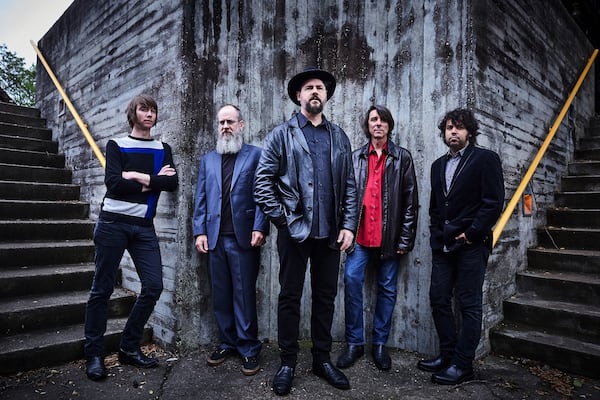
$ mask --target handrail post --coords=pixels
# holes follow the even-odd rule
[[[573,100],[589,71],[598,53],[598,49],[595,49],[589,59],[587,64],[571,92],[554,123],[550,129],[547,136],[522,180],[498,221],[493,231],[493,242],[492,246],[495,246],[502,232],[532,176],[541,160],[560,125]]]
[[[105,156],[104,156],[87,128],[86,124],[82,120],[69,98],[39,49],[32,40],[30,42],[50,77],[64,101],[84,135],[89,145],[92,149],[102,167],[105,168],[106,162]]]

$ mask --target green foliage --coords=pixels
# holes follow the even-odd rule
[[[13,100],[16,104],[26,106],[34,106],[35,102],[35,79],[36,71],[34,65],[26,67],[24,58],[17,56],[16,53],[9,51],[5,44],[0,44],[0,86]]]

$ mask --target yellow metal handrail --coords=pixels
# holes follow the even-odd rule
[[[493,231],[493,246],[495,246],[501,234],[525,189],[532,177],[535,171],[560,125],[565,115],[580,87],[588,73],[598,53],[598,49],[595,49],[589,59],[587,64],[571,92],[558,116],[549,131],[547,136],[522,180],[498,221]]]
[[[105,168],[106,162],[105,156],[103,155],[92,136],[88,130],[87,125],[83,122],[75,108],[58,80],[39,49],[33,41],[29,41],[35,50],[39,58],[56,87],[63,99],[66,105],[73,116],[79,127],[82,131],[89,145],[98,159],[102,167]]]

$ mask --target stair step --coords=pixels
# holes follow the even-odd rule
[[[569,176],[588,175],[600,175],[600,161],[590,161],[580,160],[573,162],[569,163],[568,168],[568,172]]]
[[[44,140],[4,135],[0,134],[0,147],[10,149],[16,149],[34,151],[41,152],[58,153],[58,142],[53,141],[49,140]]]
[[[19,114],[15,114],[8,112],[4,112],[0,110],[0,121],[7,123],[19,125],[23,126],[45,128],[47,123],[46,119],[39,117],[34,117],[27,115]]]
[[[52,265],[29,267],[23,267],[15,269],[4,268],[0,270],[0,298],[4,298],[29,295],[56,292],[78,291],[90,289],[96,266],[92,263],[82,263],[80,264]],[[120,285],[120,273],[118,283]]]
[[[4,220],[15,219],[25,220],[32,219],[47,219],[59,217],[66,219],[70,218],[75,219],[83,219],[88,217],[90,208],[89,204],[78,200],[70,201],[45,201],[15,200],[0,200],[0,219]]]
[[[55,154],[14,149],[8,149],[0,148],[0,163],[34,166],[38,166],[60,168],[64,168],[65,164],[65,158],[63,154]]]
[[[93,237],[94,222],[89,220],[27,220],[23,221],[13,220],[5,221],[0,219],[0,242],[32,241],[52,240],[58,238],[65,240],[89,239]]]
[[[71,184],[47,183],[25,182],[0,181],[0,196],[6,200],[50,200],[79,200],[80,192],[80,186]]]
[[[536,270],[559,270],[569,272],[598,274],[600,271],[600,251],[581,250],[542,248],[530,248],[527,253],[528,263],[528,268]]]
[[[566,228],[546,226],[548,227],[544,227],[538,228],[538,246],[549,248],[570,249],[600,250],[600,229],[586,228],[576,228],[572,227]]]
[[[596,305],[583,306],[579,304],[561,301],[550,301],[518,295],[504,301],[503,305],[504,313],[504,319],[506,323],[521,323],[549,333],[558,334],[587,341],[597,341],[600,330],[600,307]]]
[[[589,137],[584,137],[579,139],[577,148],[580,149],[600,149],[600,136],[587,136]]]
[[[74,240],[70,241],[34,242],[8,243],[0,243],[0,268],[62,264],[91,263],[94,259],[94,244],[92,240]]]
[[[507,326],[503,325],[490,331],[490,341],[495,352],[504,355],[514,355],[542,361],[550,366],[577,374],[594,378],[600,378],[600,344],[573,339],[563,336],[541,332],[536,328],[524,326]]]
[[[558,208],[550,208],[546,210],[546,214],[547,226],[552,227],[595,228],[600,229],[600,209],[580,209]]]
[[[566,299],[572,302],[588,305],[595,305],[600,304],[600,274],[586,274],[571,272],[566,272],[535,270],[527,270],[516,274],[517,292],[522,295],[534,296],[541,299],[559,301]]]
[[[89,294],[89,288],[85,290],[33,295],[14,298],[0,298],[0,335],[14,335],[33,330],[57,327],[84,322],[85,309]],[[115,317],[128,315],[135,300],[133,293],[116,287],[109,301],[109,316]]]
[[[2,122],[0,120],[0,134],[11,136],[16,136],[21,137],[38,139],[43,140],[52,140],[52,131],[44,127],[30,127],[18,125]]]
[[[63,183],[68,184],[72,182],[72,171],[64,168],[51,168],[36,166],[27,166],[12,164],[6,164],[0,163],[0,168],[2,171],[2,179],[6,181],[19,181],[45,183]]]
[[[600,191],[596,191],[592,192],[559,192],[555,193],[555,207],[565,207],[579,209],[597,209],[600,202]]]
[[[574,158],[577,160],[600,160],[600,148],[586,148],[588,149],[583,149],[575,150],[574,154]]]
[[[30,107],[17,105],[12,103],[0,102],[0,112],[21,115],[38,118],[40,117],[40,109]]]
[[[84,358],[83,348],[84,342],[84,324],[74,324],[53,329],[47,329],[10,336],[0,336],[0,375],[6,375],[38,368],[63,364]],[[105,354],[118,351],[121,335],[126,323],[126,318],[110,318],[107,322],[107,328],[104,338]],[[149,343],[152,339],[152,330],[148,325],[144,330],[142,343]]]
[[[600,175],[584,175],[580,176],[566,176],[561,179],[561,190],[567,192],[590,191],[600,191]]]

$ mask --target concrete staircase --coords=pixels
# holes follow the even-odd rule
[[[0,102],[0,374],[8,374],[44,366],[56,365],[83,358],[83,327],[85,306],[94,272],[93,221],[89,219],[89,205],[79,200],[79,186],[71,184],[71,171],[65,169],[65,157],[57,153],[59,147],[51,139],[51,131],[45,128],[46,121],[40,117],[39,110]],[[106,352],[116,351],[129,310],[135,300],[135,295],[117,286],[111,299],[106,340]],[[151,339],[151,329],[146,329],[145,340]]]
[[[591,121],[586,137],[579,142],[574,161],[568,165],[568,175],[561,180],[561,191],[555,194],[555,206],[547,210],[547,226],[538,229],[538,247],[528,250],[528,269],[516,275],[517,294],[504,302],[504,322],[489,334],[493,351],[502,354],[519,356],[541,361],[559,369],[582,375],[596,378],[600,378],[600,117]]]

